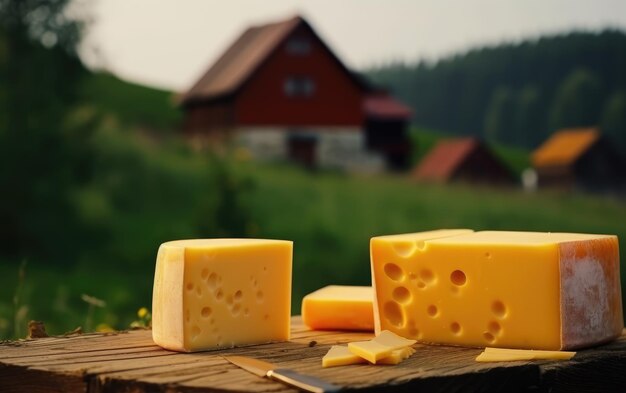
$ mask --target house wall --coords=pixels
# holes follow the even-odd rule
[[[300,26],[291,35],[305,38],[311,43],[309,54],[293,54],[287,48],[289,38],[277,49],[242,88],[237,96],[235,103],[235,122],[242,126],[271,126],[277,124],[288,126],[348,126],[361,127],[364,122],[362,95],[360,88],[313,33],[308,27]],[[309,96],[289,96],[285,91],[285,83],[288,77],[309,77],[314,83],[314,92]]]
[[[357,172],[379,172],[385,169],[384,157],[380,153],[367,151],[364,131],[357,127],[319,127],[311,126],[304,128],[287,128],[279,126],[271,126],[267,127],[238,127],[234,133],[237,145],[247,148],[254,158],[267,161],[289,160],[288,141],[290,136],[307,135],[315,138],[314,155],[316,168],[332,168]]]

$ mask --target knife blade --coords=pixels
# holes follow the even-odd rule
[[[289,385],[311,393],[329,393],[339,391],[341,387],[312,376],[298,373],[290,369],[279,368],[274,364],[253,358],[242,356],[223,356],[224,359],[237,366],[249,372],[261,377],[265,377],[282,382]]]

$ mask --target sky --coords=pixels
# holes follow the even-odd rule
[[[96,0],[90,5],[91,23],[81,49],[81,58],[93,68],[107,70],[126,80],[176,91],[186,90],[248,26],[283,20],[298,14],[306,18],[321,37],[350,68],[361,70],[392,61],[416,62],[422,60],[435,61],[443,57],[477,47],[578,30],[596,31],[605,28],[619,28],[626,31],[626,0],[335,0]]]

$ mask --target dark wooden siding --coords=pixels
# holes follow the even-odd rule
[[[237,125],[260,126],[278,125],[285,126],[362,126],[364,122],[362,92],[357,84],[346,72],[334,57],[307,27],[301,25],[269,58],[243,87],[237,96],[235,102],[235,121]],[[314,90],[312,96],[288,96],[283,89],[288,77],[309,78],[314,82]],[[287,49],[289,39],[295,36],[309,40],[310,48],[309,54],[293,54]]]

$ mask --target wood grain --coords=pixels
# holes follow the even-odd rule
[[[186,354],[163,350],[152,342],[150,331],[144,330],[104,334],[89,334],[66,337],[52,337],[0,344],[0,392],[205,392],[243,391],[248,392],[295,392],[295,390],[274,381],[257,377],[225,361],[221,355],[244,355],[273,362],[282,368],[291,368],[301,373],[313,375],[342,386],[349,390],[372,391],[483,392],[626,392],[626,333],[619,339],[607,345],[579,352],[572,360],[555,362],[544,361],[536,362],[477,363],[474,359],[482,349],[438,346],[416,345],[418,351],[410,358],[396,366],[357,365],[323,369],[320,361],[331,345],[372,338],[372,333],[317,331],[308,330],[298,316],[292,319],[292,338],[290,342],[259,345],[225,350]]]

